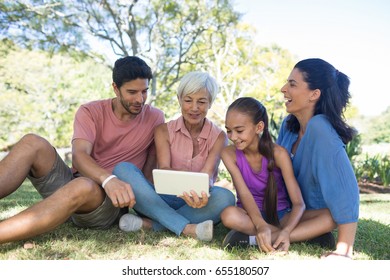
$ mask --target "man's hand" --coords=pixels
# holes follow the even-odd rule
[[[208,201],[208,197],[206,193],[204,192],[202,192],[202,197],[199,197],[197,193],[195,191],[191,191],[191,196],[186,192],[184,192],[182,196],[180,196],[187,204],[188,205],[193,208],[201,208],[207,205]]]
[[[111,200],[114,206],[122,208],[125,207],[133,208],[136,202],[134,194],[130,185],[129,184],[122,181],[117,178],[113,178],[106,184],[104,189],[107,195]]]

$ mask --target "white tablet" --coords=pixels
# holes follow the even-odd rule
[[[209,177],[207,173],[192,172],[186,171],[165,170],[161,169],[153,169],[153,177],[155,189],[157,193],[161,194],[178,195],[182,195],[184,191],[191,195],[189,191],[194,190],[200,197],[203,190],[209,197]]]

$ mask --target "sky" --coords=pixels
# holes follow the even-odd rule
[[[316,57],[326,60],[339,70],[349,76],[351,81],[350,90],[352,97],[351,103],[358,108],[360,114],[367,116],[374,116],[382,114],[390,104],[390,70],[390,1],[386,0],[234,0],[236,10],[243,13],[242,20],[256,27],[258,34],[256,40],[259,44],[267,45],[274,43],[288,50],[298,58],[297,62],[302,59]]]

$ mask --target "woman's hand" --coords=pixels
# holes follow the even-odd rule
[[[322,255],[321,258],[321,259],[332,260],[332,259],[339,260],[350,260],[353,258],[350,255],[341,253],[338,253],[337,250],[336,251],[328,252]]]
[[[206,193],[204,192],[201,193],[202,197],[199,197],[197,193],[194,191],[190,191],[191,195],[190,195],[186,192],[184,192],[182,196],[180,196],[187,204],[188,205],[193,208],[201,208],[207,205],[208,201],[208,197]]]
[[[271,228],[267,225],[262,225],[264,226],[256,227],[257,229],[256,240],[258,245],[260,249],[261,250],[268,253],[275,251],[275,250],[272,245],[271,240],[271,232],[272,234]]]

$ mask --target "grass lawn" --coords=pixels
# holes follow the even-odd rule
[[[31,239],[0,245],[0,260],[136,260],[273,260],[317,260],[324,251],[320,247],[303,243],[292,244],[289,252],[286,256],[270,255],[259,252],[256,248],[246,249],[236,249],[229,251],[221,248],[221,243],[228,230],[221,223],[215,227],[214,241],[207,243],[184,237],[177,237],[169,232],[159,232],[141,231],[133,233],[127,233],[120,231],[117,224],[108,230],[79,229],[69,222],[62,225],[53,231]],[[354,258],[358,260],[390,260],[390,194],[361,194],[360,218],[355,246],[355,253]],[[40,200],[39,195],[27,180],[21,188],[11,195],[1,200],[0,205],[0,221],[14,215],[30,205]]]

